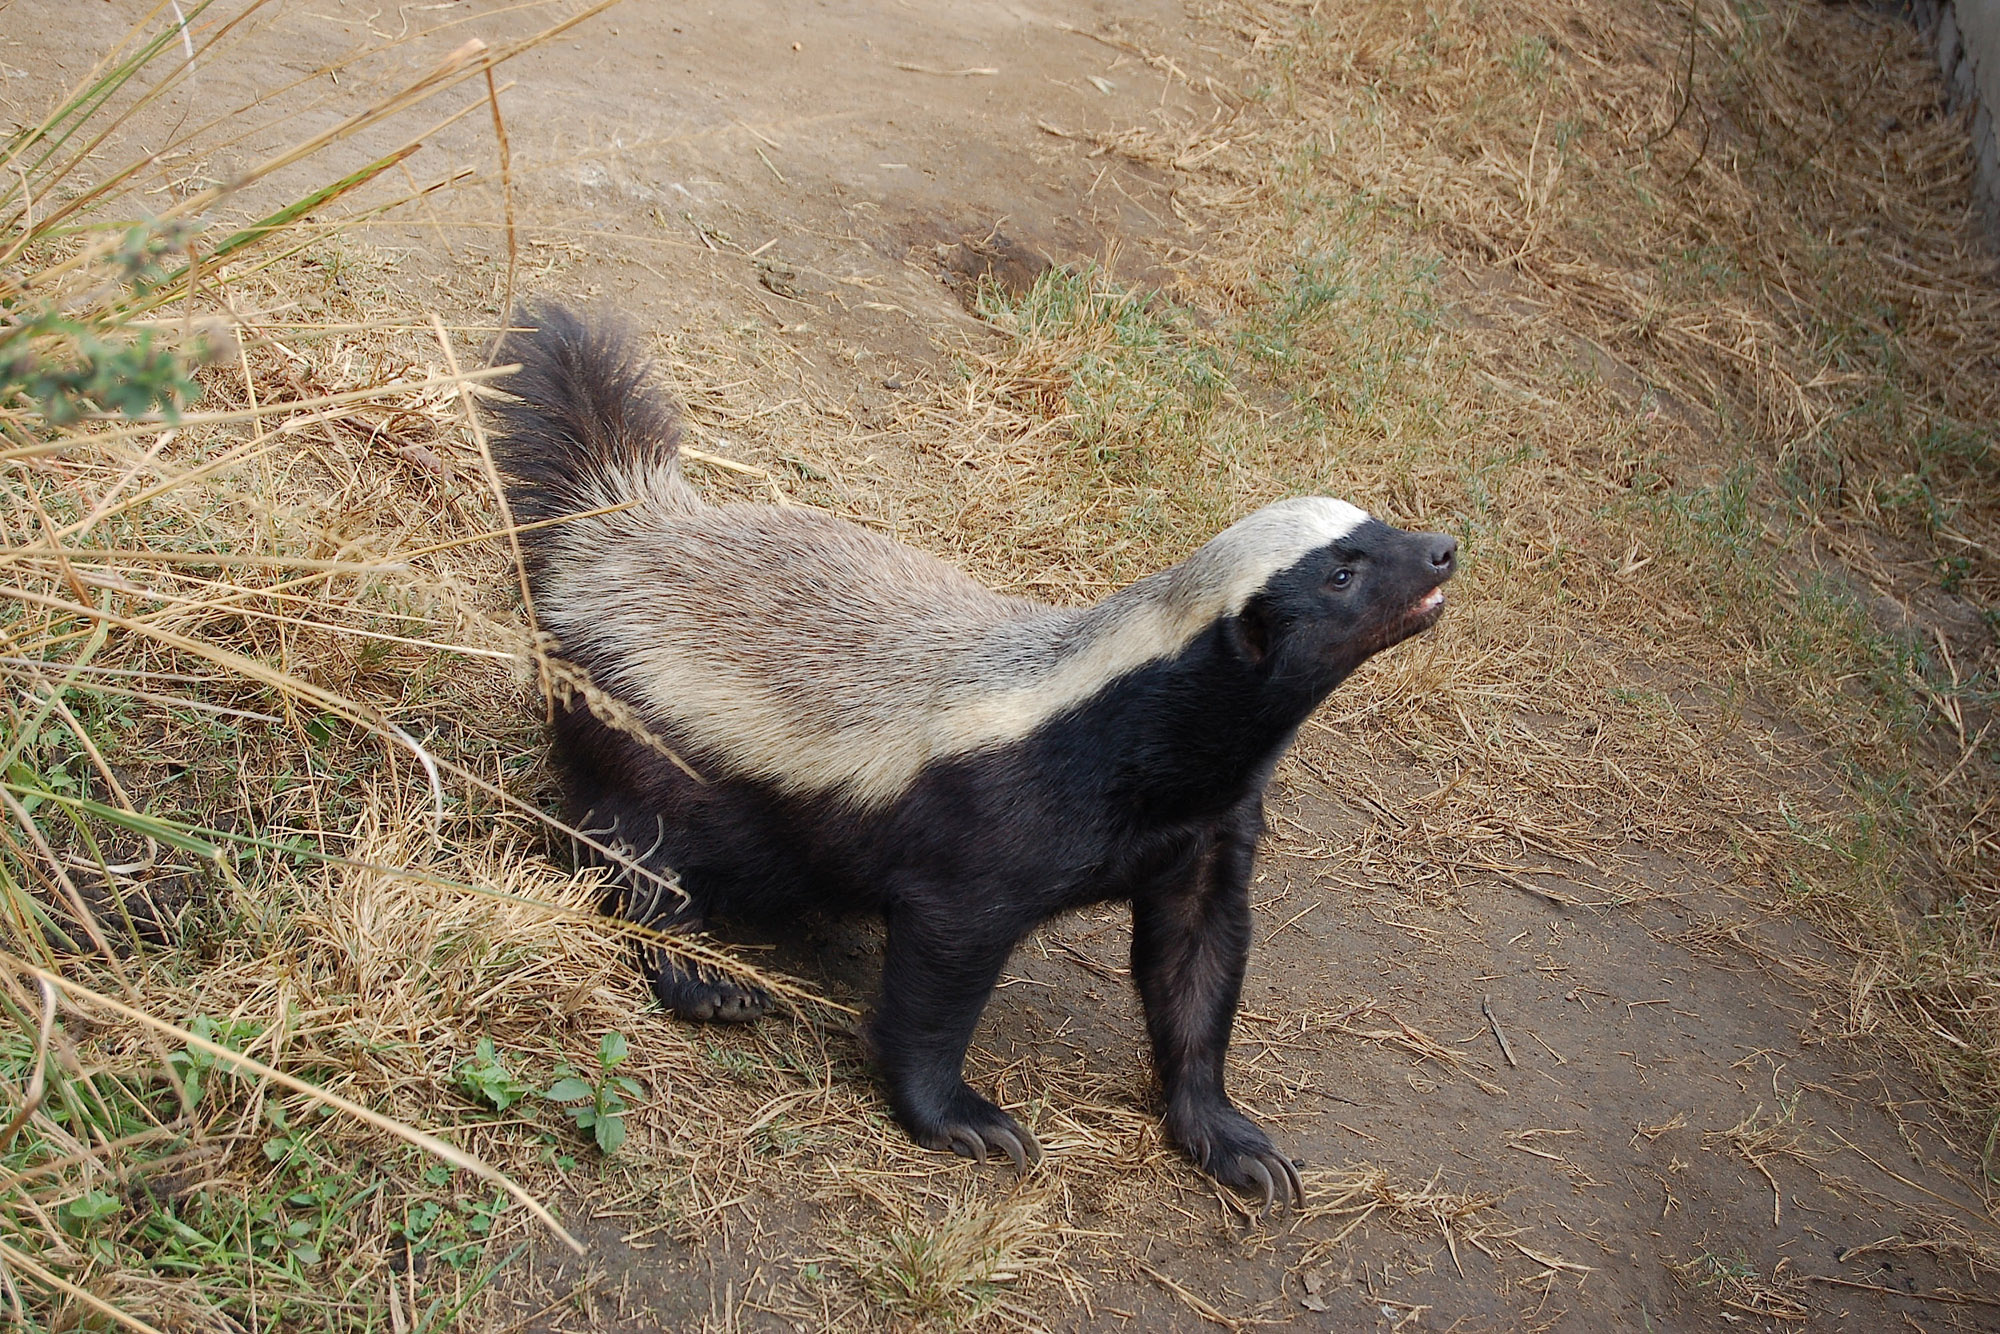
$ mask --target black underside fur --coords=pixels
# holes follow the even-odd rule
[[[1262,819],[1261,788],[1291,732],[1284,719],[1229,717],[1229,690],[1186,680],[1216,647],[1199,643],[1181,658],[1143,670],[1021,742],[929,766],[899,801],[865,814],[834,798],[786,798],[759,784],[710,775],[699,785],[652,749],[575,708],[558,717],[557,746],[579,825],[677,873],[688,902],[670,901],[662,925],[697,925],[711,918],[782,920],[805,910],[880,912],[888,927],[881,997],[867,1034],[898,1119],[920,1143],[971,1155],[1034,1156],[1034,1138],[961,1079],[964,1049],[1015,944],[1042,921],[1093,901],[1130,899],[1134,913],[1133,975],[1143,997],[1170,1131],[1206,1171],[1231,1184],[1283,1195],[1295,1191],[1293,1166],[1226,1099],[1222,1069],[1250,942],[1248,886]],[[718,995],[715,981],[669,963],[655,979],[663,1003],[693,1017],[749,1017],[764,1006],[761,995]],[[1172,747],[1134,744],[1154,731],[1141,718],[1180,694],[1206,702],[1200,734]]]

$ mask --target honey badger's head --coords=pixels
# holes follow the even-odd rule
[[[1227,637],[1233,650],[1269,684],[1319,697],[1334,687],[1367,658],[1431,627],[1441,617],[1445,601],[1442,586],[1455,573],[1457,540],[1439,533],[1403,531],[1357,511],[1352,527],[1316,545],[1268,577],[1228,624]]]

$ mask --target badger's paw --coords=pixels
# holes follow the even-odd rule
[[[1231,1188],[1261,1194],[1260,1216],[1275,1206],[1297,1208],[1304,1205],[1304,1187],[1296,1164],[1276,1149],[1266,1134],[1225,1100],[1211,1105],[1169,1113],[1167,1131],[1202,1171]]]
[[[1010,1159],[1017,1171],[1024,1173],[1042,1158],[1042,1149],[1035,1136],[1005,1112],[960,1082],[954,1094],[936,1100],[937,1106],[914,1108],[900,1117],[916,1142],[932,1150],[952,1152],[983,1164],[991,1156]]]
[[[771,1006],[770,995],[762,989],[737,983],[724,978],[705,976],[694,970],[670,961],[661,965],[652,978],[652,988],[661,1005],[684,1019],[697,1022],[739,1023],[753,1021],[763,1016]]]

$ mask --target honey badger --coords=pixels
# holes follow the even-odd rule
[[[1133,906],[1132,975],[1141,994],[1170,1136],[1205,1171],[1231,1186],[1300,1201],[1295,1165],[1226,1096],[1223,1069],[1252,933],[1248,888],[1270,773],[1309,713],[1366,658],[1434,625],[1456,564],[1454,538],[1398,530],[1337,499],[1304,497],[1271,504],[1242,519],[1183,561],[1084,609],[1057,608],[991,591],[935,558],[811,508],[705,504],[680,474],[676,423],[629,335],[551,306],[520,313],[498,356],[522,368],[500,383],[495,449],[516,523],[555,521],[521,535],[534,608],[565,656],[701,776],[697,781],[632,727],[609,725],[580,701],[558,705],[552,742],[574,824],[677,879],[687,898],[651,919],[674,929],[699,929],[709,917],[791,917],[808,910],[873,911],[887,919],[881,991],[866,1035],[898,1122],[921,1144],[979,1159],[1003,1152],[1021,1168],[1041,1154],[1033,1135],[962,1080],[963,1056],[1010,951],[1038,924],[1087,903],[1123,899]],[[762,993],[655,957],[651,985],[664,1006],[701,1021],[754,1019],[769,1003]]]

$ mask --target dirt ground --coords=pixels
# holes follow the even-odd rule
[[[1306,1216],[1256,1222],[1149,1141],[1143,1025],[1124,975],[1125,923],[1111,910],[1051,925],[1022,949],[980,1033],[971,1077],[1029,1115],[1057,1165],[1070,1153],[1129,1165],[1116,1192],[1070,1194],[1059,1170],[1026,1180],[939,1157],[900,1189],[1026,1199],[1056,1226],[1072,1285],[1044,1284],[987,1319],[1076,1330],[1277,1327],[1334,1330],[2000,1329],[2000,1291],[1969,1277],[1962,1242],[2000,1242],[1977,1184],[1979,1159],[1935,1120],[1908,1070],[1837,1038],[1847,1020],[1800,980],[1804,961],[1840,967],[1837,951],[1727,870],[1637,836],[1583,862],[1543,852],[1527,832],[1508,863],[1434,865],[1381,851],[1414,835],[1453,769],[1382,734],[1358,739],[1335,719],[1308,728],[1278,775],[1256,893],[1260,928],[1231,1066],[1240,1102],[1306,1165]],[[652,330],[753,325],[790,356],[799,394],[842,402],[858,422],[893,420],[916,386],[950,379],[954,342],[992,336],[966,309],[965,292],[982,273],[1019,290],[1046,266],[1100,259],[1131,282],[1164,282],[1199,249],[1165,174],[1072,137],[1141,121],[1164,105],[1197,119],[1219,106],[1203,80],[1231,77],[1204,18],[1169,0],[681,3],[629,0],[509,66],[502,99],[515,163],[521,288],[604,302]],[[647,1234],[651,1218],[580,1181],[564,1212],[594,1246],[581,1262],[542,1249],[506,1299],[526,1329],[812,1328],[806,1270],[850,1241],[848,1216],[824,1200],[784,1195],[779,1174],[718,1213],[708,1236]],[[217,93],[296,77],[366,40],[458,6],[323,2],[262,17],[241,64],[210,72]],[[403,295],[477,321],[506,282],[493,222],[472,242],[458,219],[366,233]],[[0,13],[8,91],[73,74],[134,6],[17,1]],[[779,954],[837,1000],[863,1002],[873,935],[855,926]],[[847,505],[895,523],[897,460],[852,459]],[[1536,710],[1530,682],[1520,724],[1558,752],[1588,752],[1600,718]],[[1720,739],[1744,722],[1697,682],[1665,683],[1683,716]],[[489,167],[491,130],[468,119],[436,136],[443,157]],[[695,414],[694,443],[722,454],[767,428]],[[466,26],[490,41],[548,17],[500,14]],[[835,1078],[864,1082],[852,1041],[834,1029]],[[1066,1123],[1060,1102],[1074,1094],[1120,1113]],[[1344,691],[1384,690],[1387,669],[1370,669]],[[1773,773],[1773,784],[1813,785],[1811,772]]]

